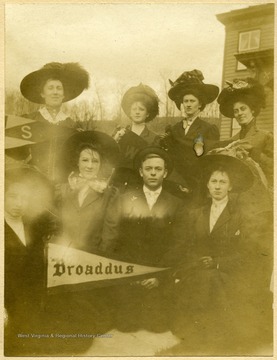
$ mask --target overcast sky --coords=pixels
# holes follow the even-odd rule
[[[216,18],[216,14],[227,12],[248,6],[252,4],[226,4],[38,4],[10,4],[6,6],[6,88],[18,88],[22,78],[29,73],[38,69],[50,61],[67,62],[79,62],[88,70],[91,76],[91,89],[81,96],[88,97],[94,90],[94,83],[104,89],[110,97],[118,83],[122,87],[126,87],[136,85],[140,82],[146,83],[159,92],[162,86],[161,73],[173,80],[186,70],[200,69],[204,73],[205,81],[221,86],[225,30],[223,25]]]

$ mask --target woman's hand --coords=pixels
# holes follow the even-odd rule
[[[146,288],[149,289],[151,289],[159,286],[159,280],[156,278],[152,278],[148,279],[141,281],[141,285]]]
[[[216,264],[217,265],[215,261],[214,261],[212,257],[208,256],[205,256],[201,258],[200,257],[199,261],[202,267],[206,268],[204,269],[209,269],[216,268]]]
[[[117,128],[115,134],[112,136],[116,142],[119,142],[121,139],[125,134],[127,130],[126,128],[119,128],[121,127]]]

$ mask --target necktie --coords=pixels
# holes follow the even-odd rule
[[[150,209],[151,210],[154,205],[155,204],[157,199],[158,193],[154,192],[147,192],[146,195],[147,202]]]
[[[191,121],[186,120],[188,119],[183,119],[183,127],[185,131],[185,133],[186,135],[189,130],[190,124],[191,126]]]

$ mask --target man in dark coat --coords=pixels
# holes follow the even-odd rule
[[[163,189],[163,180],[172,169],[172,163],[164,150],[158,147],[150,146],[140,151],[135,159],[135,165],[143,180],[143,184],[140,188],[125,194],[121,198],[121,219],[119,229],[119,240],[115,252],[121,260],[139,264],[164,268],[174,266],[180,259],[174,249],[178,248],[177,244],[181,242],[184,249],[186,240],[186,210],[182,201]],[[144,328],[159,332],[167,329],[167,317],[163,291],[168,273],[163,272],[157,275],[151,275],[146,279],[133,283],[121,288],[119,299],[119,329],[124,328],[128,330],[128,326],[133,325],[133,328]]]

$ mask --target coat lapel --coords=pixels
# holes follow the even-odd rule
[[[96,192],[96,191],[90,189],[81,207],[82,208],[86,207],[92,203],[94,202],[101,197],[101,194]],[[77,200],[78,202],[78,199]]]
[[[101,194],[94,191],[90,189],[88,193],[81,206],[81,207],[79,206],[78,197],[78,192],[74,192],[71,196],[70,200],[69,200],[77,210],[81,209],[88,206],[89,205],[101,197]]]
[[[199,219],[199,224],[200,224],[204,227],[202,228],[204,233],[204,235],[205,233],[208,237],[210,233],[210,228],[209,224],[210,214],[211,205],[209,204],[207,204],[203,209],[203,211],[201,215],[202,217],[202,219]]]
[[[187,134],[184,136],[190,136],[190,138],[192,134],[197,133],[197,131],[201,126],[200,121],[201,120],[197,117],[189,128]]]
[[[149,209],[145,195],[142,189],[142,188],[138,190],[131,193],[130,196],[131,196],[130,200],[132,203],[131,210],[132,208],[131,213],[134,215],[145,217],[147,215],[151,216],[150,215],[150,209]]]
[[[158,209],[158,208],[162,208],[167,207],[168,203],[169,205],[169,199],[168,201],[169,196],[168,195],[165,191],[165,190],[162,189],[162,190],[158,198],[157,199],[156,203],[153,205],[152,210],[152,211]]]
[[[139,136],[143,138],[143,139],[148,138],[149,134],[149,130],[147,126],[145,126],[142,132]]]
[[[218,230],[221,227],[227,222],[230,220],[231,216],[230,212],[230,208],[229,201],[223,211],[219,217],[212,230],[211,234]]]

